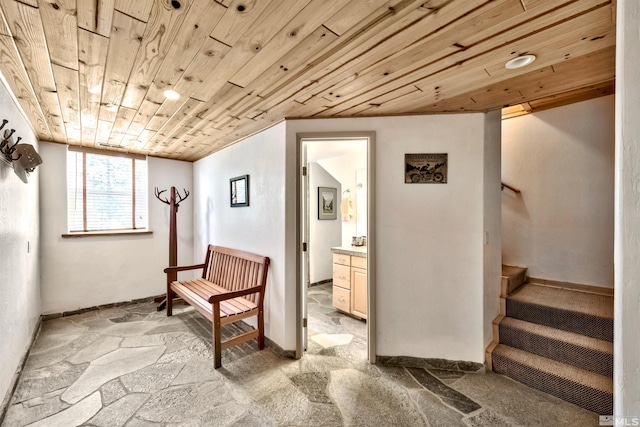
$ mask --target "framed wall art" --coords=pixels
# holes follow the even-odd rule
[[[230,207],[240,207],[249,206],[249,175],[245,175],[237,177],[230,179]]]
[[[318,187],[318,220],[333,220],[337,219],[337,189],[329,187]]]
[[[447,184],[448,157],[447,153],[428,154],[405,154],[405,164],[404,183],[414,183],[429,184],[427,183],[443,184]]]

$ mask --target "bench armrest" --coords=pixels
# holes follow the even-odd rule
[[[224,293],[211,296],[209,299],[209,303],[214,303],[226,300],[259,292],[262,292],[264,288],[263,286],[255,286],[250,288],[234,291]]]
[[[203,264],[194,265],[186,266],[169,267],[164,269],[164,273],[168,273],[175,272],[192,270],[199,269],[203,269],[205,266],[204,262]]]

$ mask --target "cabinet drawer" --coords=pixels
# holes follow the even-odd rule
[[[334,253],[333,256],[333,263],[348,266],[350,266],[350,260],[351,256],[350,255],[338,254]]]
[[[350,267],[342,265],[337,264],[333,264],[333,285],[341,287],[346,289],[350,289]]]
[[[358,268],[365,269],[367,268],[367,259],[366,257],[362,257],[352,256],[351,259],[351,266]]]
[[[333,289],[333,305],[335,308],[348,313],[350,312],[350,301],[351,297],[350,295],[350,291],[334,286]]]

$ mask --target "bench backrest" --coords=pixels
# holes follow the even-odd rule
[[[218,246],[209,245],[205,261],[205,268],[203,271],[203,278],[210,281],[231,291],[246,289],[251,287],[262,286],[262,292],[251,294],[245,297],[247,299],[261,306],[263,302],[267,276],[268,266],[270,261],[268,257],[262,256],[247,252]]]

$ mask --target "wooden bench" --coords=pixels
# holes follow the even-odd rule
[[[269,258],[251,253],[223,247],[209,245],[204,264],[180,267],[170,267],[163,270],[167,275],[167,316],[171,316],[173,299],[176,294],[211,321],[214,351],[214,368],[221,368],[221,349],[226,348],[257,337],[259,350],[264,349],[264,313],[263,306]],[[227,324],[252,316],[257,316],[258,328],[233,337],[225,341],[221,341],[220,327]],[[202,269],[202,278],[190,280],[172,281],[171,277],[177,277],[177,272]]]

